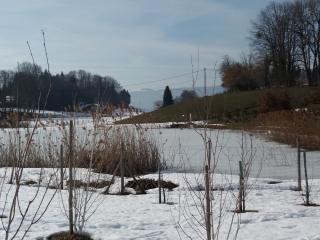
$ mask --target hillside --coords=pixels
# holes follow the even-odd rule
[[[168,122],[172,122],[189,121],[190,115],[191,113],[193,121],[206,119],[208,113],[208,119],[215,122],[223,122],[227,123],[232,122],[241,122],[255,117],[261,110],[263,98],[268,94],[279,95],[287,94],[291,109],[308,107],[317,108],[319,107],[314,104],[314,99],[310,99],[320,91],[319,88],[305,87],[295,88],[277,88],[260,90],[243,92],[224,93],[213,96],[200,98],[180,103],[148,113],[143,114],[120,122],[123,123],[145,123]]]
[[[163,93],[164,89],[159,89],[155,90],[146,88],[143,89],[138,91],[134,91],[130,92],[131,98],[131,106],[141,109],[146,112],[150,112],[150,111],[154,110],[154,104],[155,102],[160,100],[161,101],[163,97]],[[192,88],[185,87],[183,88],[172,88],[171,91],[174,98],[178,98],[184,90],[192,90]],[[198,96],[202,97],[203,95],[204,97],[204,91],[203,87],[197,87],[195,90]],[[224,88],[219,86],[214,89],[215,94],[216,93],[222,93],[224,90]],[[207,89],[208,93],[212,93],[213,91],[213,87],[208,87]]]

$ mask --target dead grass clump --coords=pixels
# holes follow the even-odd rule
[[[111,174],[120,175],[120,162],[122,158],[125,170],[124,176],[129,177],[157,171],[158,163],[160,160],[160,155],[158,147],[152,135],[143,129],[126,128],[110,130],[105,138],[101,139],[94,152],[84,149],[79,152],[77,161],[81,166],[78,167],[88,167],[88,163],[90,162],[90,158],[93,158],[93,168],[97,172]]]
[[[104,188],[109,186],[114,183],[113,182],[104,180],[102,181],[92,181],[88,183],[81,180],[74,180],[73,179],[72,184],[75,188],[88,188],[86,187],[93,188]],[[66,183],[68,187],[71,181],[67,181]]]
[[[51,240],[93,240],[89,234],[87,233],[75,233],[72,235],[71,236],[69,232],[58,232],[60,233],[55,233],[51,235],[46,239]]]
[[[28,185],[26,186],[38,184],[36,181],[32,180],[28,180],[26,181],[21,183],[21,185]]]
[[[158,181],[153,179],[138,179],[136,180],[128,181],[125,187],[132,188],[136,190],[147,190],[151,189],[158,188]],[[161,188],[166,188],[170,190],[173,190],[174,188],[178,187],[178,184],[176,184],[170,181],[166,181],[162,180],[160,182]]]
[[[29,145],[27,157],[22,160],[22,150],[25,146],[23,145],[26,143],[19,139],[19,135],[21,138],[26,136],[19,132],[15,132],[15,136],[9,136],[8,143],[4,146],[0,147],[0,167],[14,167],[35,168],[50,167],[54,167],[55,161],[53,154],[49,154],[41,149],[38,145],[33,142]],[[18,148],[20,144],[20,149]]]

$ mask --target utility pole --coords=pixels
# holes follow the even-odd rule
[[[206,97],[207,96],[207,92],[206,81],[206,68],[204,68],[204,96]]]
[[[215,62],[214,67],[214,75],[213,90],[213,95],[215,95],[216,81],[217,76],[217,72],[216,65],[217,67],[217,62]]]

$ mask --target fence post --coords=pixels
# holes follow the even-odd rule
[[[166,197],[165,188],[164,187],[162,188],[163,192],[163,202],[165,205],[166,201]]]
[[[211,210],[210,193],[210,182],[209,169],[208,165],[205,165],[205,189],[206,207],[206,214],[205,212],[206,223],[207,240],[211,240]]]
[[[158,186],[159,204],[163,203],[162,202],[161,191],[161,161],[159,157],[158,166]]]
[[[121,146],[120,159],[120,167],[121,183],[121,195],[124,195],[125,191],[124,182],[125,168],[123,156],[123,152],[124,148],[123,141],[121,141],[120,146]]]
[[[298,186],[297,190],[300,191],[302,190],[301,183],[301,150],[299,138],[298,137],[296,141],[297,143],[297,160],[298,176]]]
[[[74,121],[70,120],[69,139],[69,197],[68,201],[69,207],[69,223],[70,233],[72,236],[74,231],[73,226],[73,183],[74,185],[73,176],[73,122]]]
[[[246,210],[243,208],[245,204],[244,194],[243,177],[243,166],[242,161],[239,161],[239,212],[243,212]]]
[[[211,170],[211,158],[212,144],[211,139],[209,139],[207,143],[208,143],[207,148],[208,146],[207,150],[207,154],[208,166],[209,170]]]
[[[306,205],[310,205],[310,200],[309,202],[310,194],[308,182],[307,168],[306,157],[306,153],[307,152],[303,151],[304,168],[305,175],[306,189]]]
[[[64,170],[63,155],[63,146],[61,143],[60,148],[60,187],[62,191],[63,189],[63,184],[64,174]]]

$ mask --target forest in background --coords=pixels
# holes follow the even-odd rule
[[[43,71],[41,67],[28,62],[18,63],[17,67],[14,71],[10,70],[0,70],[0,89],[1,107],[6,108],[15,108],[29,110],[38,109],[38,103],[41,109],[61,111],[66,110],[72,111],[76,108],[88,104],[100,104],[104,106],[123,107],[128,107],[130,103],[130,95],[128,91],[122,88],[120,84],[113,78],[109,76],[101,76],[97,74],[93,74],[84,70],[72,71],[68,73],[63,73],[52,75],[46,70]],[[47,101],[46,100],[48,92],[49,93]]]

